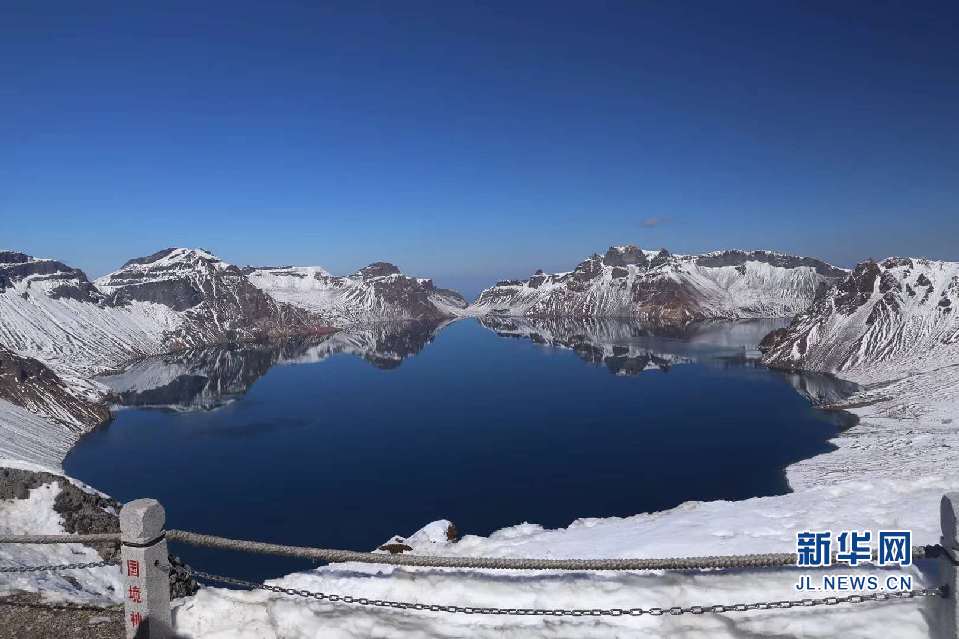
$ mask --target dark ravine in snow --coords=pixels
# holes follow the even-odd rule
[[[628,317],[646,322],[675,324],[708,319],[733,319],[785,317],[805,309],[817,295],[847,273],[843,270],[812,258],[791,256],[767,251],[725,251],[694,255],[674,255],[665,250],[647,251],[628,245],[609,248],[603,256],[595,254],[567,273],[547,274],[539,271],[525,281],[508,280],[484,291],[468,310],[475,315],[493,314],[535,317]]]

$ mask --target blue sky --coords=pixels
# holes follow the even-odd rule
[[[841,265],[897,253],[959,260],[959,4],[944,3],[720,2],[492,2],[194,3],[11,3],[0,1],[0,245],[66,261],[99,276],[130,258],[173,245],[202,246],[237,264],[319,264],[343,273],[380,258],[472,295],[496,278],[526,276],[535,269],[566,270],[587,254],[621,242],[685,252],[729,247],[768,248],[819,256]]]

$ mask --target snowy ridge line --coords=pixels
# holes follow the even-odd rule
[[[465,568],[520,570],[618,571],[635,570],[681,570],[746,567],[750,568],[796,566],[796,553],[773,553],[715,556],[659,558],[575,559],[460,557],[419,555],[387,554],[309,547],[301,547],[219,537],[174,529],[166,532],[167,540],[190,545],[244,552],[305,558],[333,563],[351,562],[426,567]],[[914,559],[939,556],[939,548],[935,546],[914,546],[912,550]],[[878,554],[874,550],[872,560],[876,559]]]

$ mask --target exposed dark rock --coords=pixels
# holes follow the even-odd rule
[[[876,279],[880,277],[881,273],[879,266],[873,261],[866,261],[858,264],[850,275],[837,285],[837,294],[835,300],[836,308],[847,315],[852,313],[870,298],[875,288]]]
[[[894,257],[890,257],[882,262],[882,266],[887,269],[889,269],[903,266],[911,270],[915,265],[912,259],[908,258]]]
[[[167,248],[145,257],[135,258],[128,260],[123,266],[125,267],[133,265],[151,264],[169,255],[178,250],[175,246],[170,248]]]
[[[649,261],[649,267],[652,269],[657,268],[668,263],[671,255],[666,249],[662,249]]]
[[[621,267],[629,265],[635,265],[646,266],[648,260],[642,250],[635,246],[629,245],[624,247],[610,247],[607,251],[603,259],[603,264],[608,266]]]
[[[54,501],[54,509],[61,517],[63,527],[66,532],[72,534],[97,534],[115,532],[119,530],[118,515],[120,504],[116,501],[93,492],[82,490],[62,476],[50,473],[8,468],[0,468],[0,499],[25,499],[29,497],[29,491],[47,484],[54,483],[59,484],[60,490]],[[118,553],[118,547],[114,544],[91,544],[105,560],[114,559]]]
[[[396,266],[387,262],[375,262],[358,270],[353,276],[359,276],[365,279],[399,274],[401,273],[400,269]]]
[[[406,544],[400,543],[390,543],[379,546],[379,550],[387,551],[392,555],[401,554],[405,552],[412,551],[413,549],[412,547]]]
[[[199,585],[194,578],[187,571],[190,567],[177,556],[169,554],[168,559],[169,565],[176,569],[170,570],[170,598],[173,599],[195,595],[199,590]]]
[[[31,261],[32,257],[23,253],[11,251],[0,251],[0,264],[4,264],[23,263]]]
[[[760,342],[758,346],[758,350],[763,353],[767,352],[773,348],[788,335],[788,331],[786,328],[779,328],[767,334]]]
[[[711,267],[736,266],[744,265],[748,261],[755,261],[767,263],[773,266],[784,268],[795,268],[803,266],[814,268],[819,274],[829,277],[845,277],[846,272],[814,258],[792,256],[764,251],[754,251],[750,252],[735,250],[730,250],[719,253],[700,256],[696,261],[697,265]]]
[[[110,417],[107,407],[80,397],[70,390],[60,377],[39,360],[19,355],[0,346],[0,398],[33,412],[64,423],[73,430],[89,429],[106,422]]]
[[[57,286],[48,294],[55,299],[64,297],[98,304],[104,298],[81,270],[70,267],[60,262],[52,260],[33,260],[24,254],[16,253],[7,253],[17,258],[8,263],[0,262],[0,292],[10,287],[16,282],[29,278],[33,278],[46,281],[62,282]],[[27,258],[26,261],[19,258]]]
[[[113,304],[119,306],[135,301],[150,302],[164,305],[176,311],[184,311],[194,307],[203,302],[205,298],[203,292],[195,287],[191,282],[182,280],[146,281],[138,284],[130,277],[120,290],[116,291],[110,298]]]
[[[65,533],[81,535],[114,533],[119,531],[119,512],[122,506],[119,502],[94,492],[82,489],[62,476],[50,473],[0,467],[0,500],[27,499],[31,490],[47,484],[56,483],[61,489],[54,501],[53,510],[60,515]],[[171,599],[196,594],[199,587],[195,580],[187,574],[170,571]],[[86,544],[96,550],[104,560],[113,560],[119,557],[119,545],[111,543],[101,544]],[[169,555],[170,565],[181,567],[186,566],[179,558]]]

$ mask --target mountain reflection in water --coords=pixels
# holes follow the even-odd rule
[[[421,352],[449,322],[424,321],[379,324],[318,337],[294,338],[268,342],[235,344],[190,350],[140,360],[119,373],[102,377],[98,380],[112,389],[118,405],[134,407],[157,407],[181,411],[216,409],[239,398],[274,365],[318,362],[338,354],[354,355],[385,371],[399,367],[404,360]],[[503,338],[525,339],[544,346],[572,350],[587,363],[605,366],[614,375],[638,375],[652,371],[667,372],[674,366],[695,363],[724,368],[761,367],[756,346],[765,334],[788,323],[784,320],[753,320],[734,322],[699,322],[682,326],[641,324],[630,320],[608,319],[526,318],[490,316],[477,319],[480,325]],[[834,404],[856,391],[856,385],[826,374],[775,372],[815,405]]]
[[[338,354],[348,354],[360,357],[379,369],[388,370],[400,366],[403,360],[420,352],[447,322],[426,321],[379,324],[359,330],[343,331],[323,336],[296,338],[265,342],[243,343],[187,350],[161,356],[146,358],[131,365],[119,373],[101,377],[97,380],[111,388],[116,404],[134,407],[159,407],[182,411],[215,409],[240,397],[274,365],[319,362]]]
[[[317,338],[194,350],[140,361],[118,374],[103,378],[129,410],[119,410],[110,425],[83,437],[64,462],[64,471],[122,501],[150,495],[165,504],[170,527],[274,543],[370,550],[396,534],[407,535],[429,522],[446,517],[466,533],[483,535],[525,521],[549,527],[567,526],[578,517],[624,516],[664,510],[691,500],[741,499],[788,492],[785,467],[833,449],[830,439],[845,425],[799,396],[832,403],[845,390],[829,376],[785,375],[760,366],[755,346],[766,332],[782,323],[745,322],[653,327],[620,320],[562,321],[495,317],[478,322],[383,324]],[[259,580],[310,567],[308,562],[272,557],[246,557],[238,564],[233,554],[182,547],[184,560],[210,571]]]

